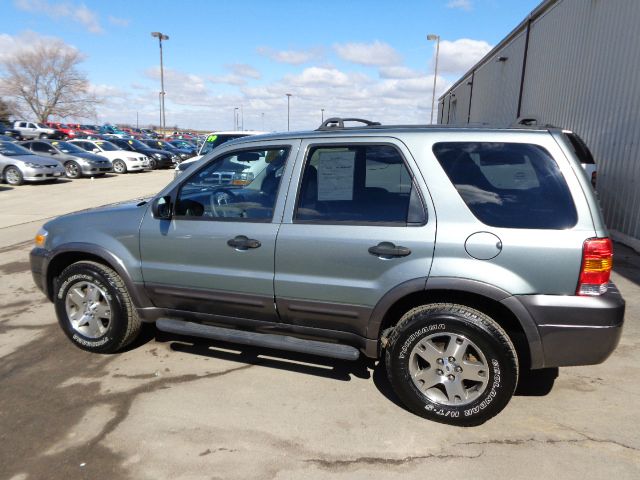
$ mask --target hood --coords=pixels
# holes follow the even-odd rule
[[[65,154],[71,157],[81,158],[86,160],[95,161],[103,161],[108,160],[106,157],[96,154],[89,152],[85,152],[81,153],[74,153],[73,155],[67,154]]]
[[[144,199],[142,198],[109,204],[98,207],[82,210],[60,216],[44,224],[44,228],[48,230],[52,228],[60,227],[70,222],[74,222],[78,220],[84,221],[94,221],[98,223],[105,221],[105,217],[109,217],[109,222],[113,222],[115,219],[132,218],[138,218],[141,220],[148,204],[152,197]]]
[[[4,157],[14,160],[18,160],[26,163],[30,163],[42,165],[54,165],[58,166],[62,165],[55,159],[43,156],[35,155],[22,155],[10,156]]]
[[[172,156],[170,151],[160,150],[162,149],[150,148],[149,148],[144,150],[140,149],[140,152],[144,154],[145,155],[150,156],[155,154],[158,153],[164,156],[171,158]]]

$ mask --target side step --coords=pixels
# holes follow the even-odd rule
[[[311,340],[287,336],[244,331],[224,328],[168,318],[161,318],[156,321],[156,325],[159,330],[171,333],[205,338],[246,345],[263,347],[309,354],[338,359],[354,361],[358,359],[360,354],[359,350],[352,346]]]

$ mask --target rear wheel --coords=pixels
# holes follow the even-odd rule
[[[117,159],[113,161],[113,168],[114,172],[121,174],[125,173],[127,172],[127,168],[125,162],[119,159]]]
[[[69,178],[73,178],[73,179],[81,177],[82,173],[80,165],[74,161],[70,161],[64,164],[66,176]]]
[[[10,185],[18,186],[23,184],[24,180],[23,176],[21,172],[16,166],[10,166],[5,169],[4,173],[5,181]]]
[[[68,338],[81,349],[99,353],[114,353],[124,348],[136,338],[141,328],[141,323],[125,285],[120,276],[113,270],[105,265],[88,261],[81,261],[68,266],[56,281],[54,302],[59,323]]]
[[[496,415],[507,405],[517,385],[518,373],[518,361],[515,347],[504,330],[492,319],[483,313],[462,305],[442,303],[426,305],[412,309],[404,315],[389,337],[385,358],[387,373],[394,390],[406,406],[416,414],[435,421],[460,426],[472,426],[481,424]]]

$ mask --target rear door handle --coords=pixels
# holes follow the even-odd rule
[[[382,242],[377,245],[369,248],[368,251],[371,254],[382,258],[401,257],[407,256],[411,254],[411,250],[409,248],[402,246],[397,246],[391,242]]]
[[[227,241],[227,245],[238,250],[245,250],[257,248],[261,246],[261,242],[255,239],[251,239],[243,235],[239,235],[234,238]]]

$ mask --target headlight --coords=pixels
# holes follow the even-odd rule
[[[46,168],[46,166],[45,165],[37,164],[38,163],[25,162],[25,165],[32,168],[41,169]]]
[[[158,153],[153,153],[153,156],[157,159],[161,160],[163,159],[163,155],[162,154],[157,152]]]
[[[35,245],[38,247],[44,247],[48,233],[44,228],[40,228],[36,234],[34,240]]]
[[[137,160],[137,158],[133,157],[127,157],[126,159],[132,162],[138,161]]]

